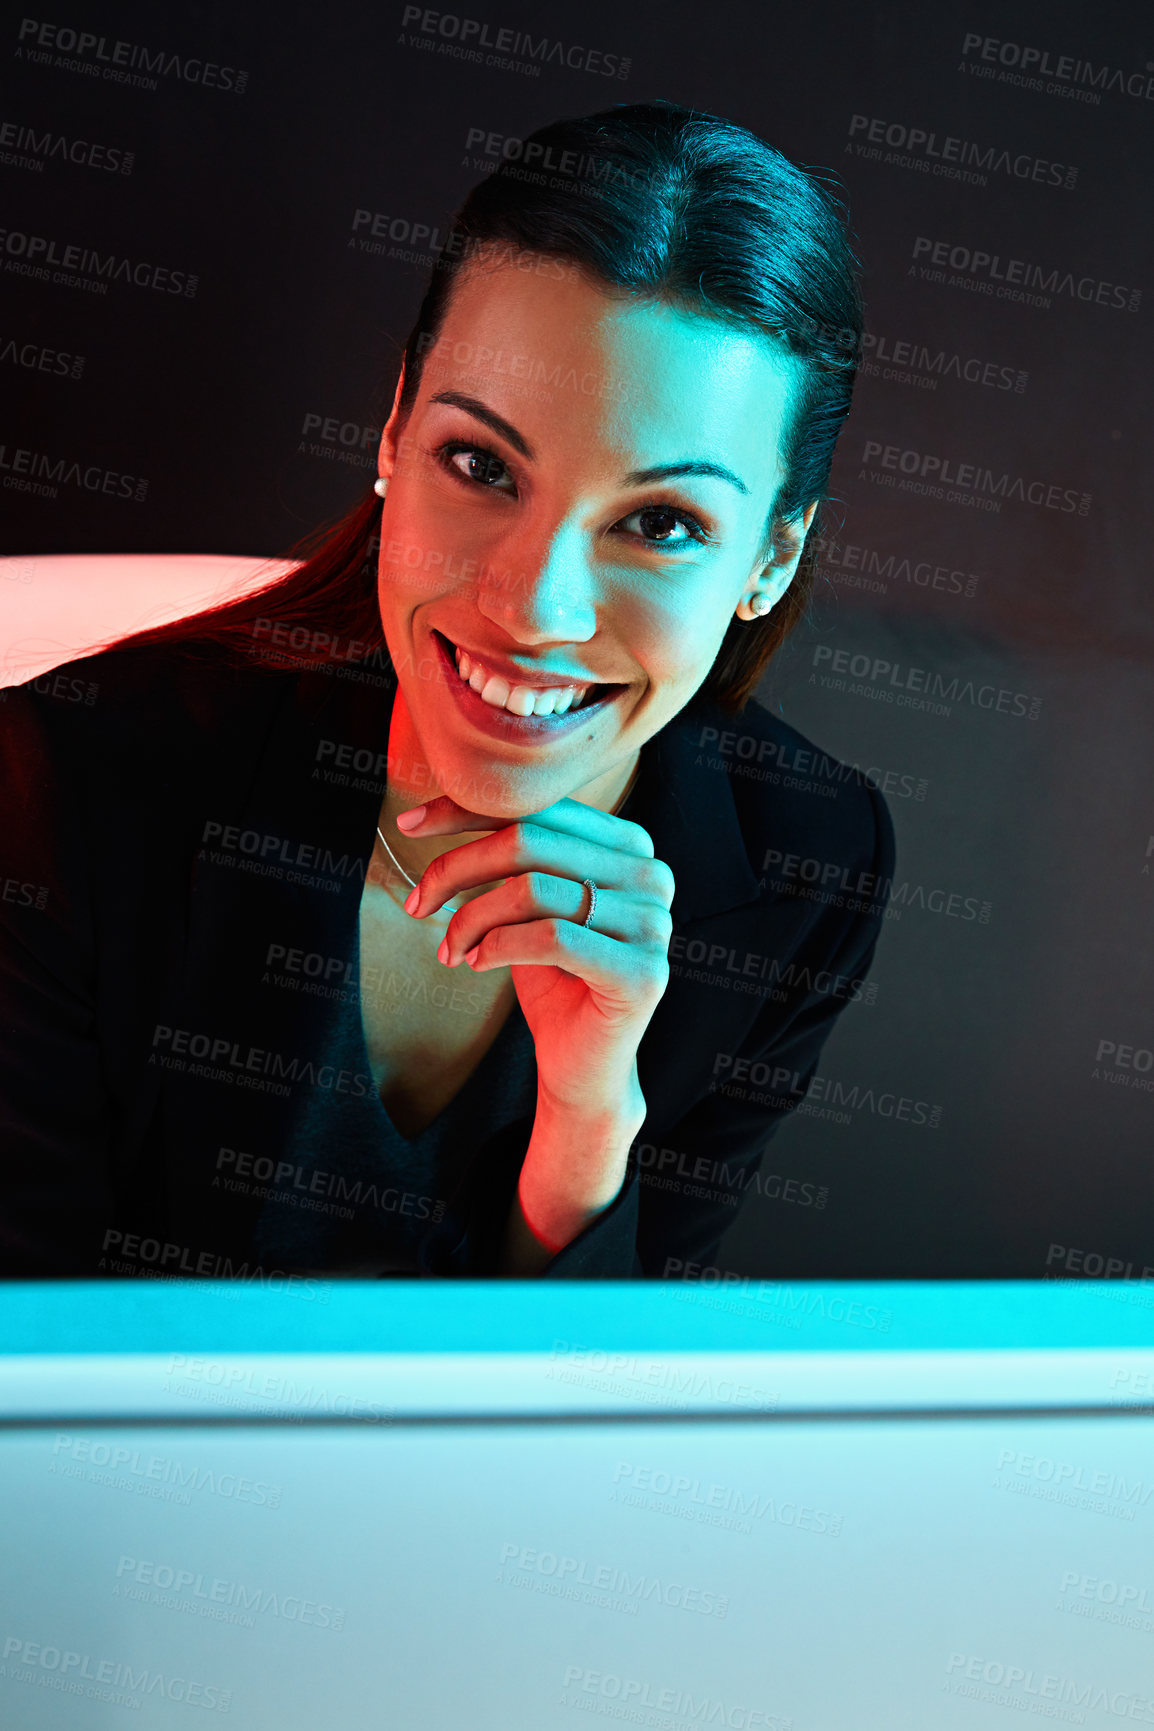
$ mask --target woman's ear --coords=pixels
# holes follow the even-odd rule
[[[738,617],[747,621],[763,617],[781,600],[793,580],[817,507],[815,499],[795,518],[779,520],[774,526],[771,556],[751,576],[749,583],[735,611]]]
[[[773,555],[768,569],[777,573],[783,568],[788,572],[787,581],[791,581],[802,553],[808,533],[816,512],[818,501],[814,500],[797,517],[779,522],[774,529]]]
[[[389,478],[394,473],[400,452],[401,441],[400,426],[401,413],[400,408],[405,376],[403,360],[391,410],[383,429],[378,455],[378,476]]]

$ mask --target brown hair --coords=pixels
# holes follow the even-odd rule
[[[850,403],[863,323],[856,265],[838,204],[824,185],[740,125],[669,103],[632,104],[545,127],[524,140],[506,140],[506,158],[468,195],[447,237],[405,349],[402,420],[416,400],[425,355],[437,337],[458,272],[478,247],[496,243],[573,262],[613,288],[724,317],[768,335],[799,362],[782,482],[767,519],[766,552],[813,500],[820,506],[790,588],[767,617],[730,623],[701,692],[733,713],[749,699],[771,657],[806,612],[834,446]],[[266,661],[323,662],[336,641],[386,655],[377,601],[376,562],[381,502],[372,491],[336,523],[316,531],[294,550],[304,564],[255,593],[123,640],[122,645],[220,643],[251,654],[259,628],[275,618],[281,645],[295,641],[291,655],[262,648]]]

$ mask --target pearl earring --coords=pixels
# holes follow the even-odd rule
[[[757,616],[762,616],[770,610],[772,604],[769,596],[761,592],[755,592],[749,601],[750,611]]]
[[[374,492],[383,500],[386,496],[388,490],[389,482],[388,477],[381,476],[376,479],[374,483]]]

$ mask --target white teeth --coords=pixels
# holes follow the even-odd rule
[[[530,687],[518,685],[512,689],[504,707],[512,713],[522,717],[526,717],[534,713],[536,694]]]
[[[494,707],[501,707],[518,716],[563,714],[583,701],[590,687],[538,688],[521,684],[512,687],[501,675],[487,675],[480,663],[473,662],[467,653],[455,646],[455,660],[459,677],[481,696],[482,700]]]
[[[510,694],[511,688],[507,680],[493,673],[485,683],[480,692],[482,700],[496,707],[504,707]]]

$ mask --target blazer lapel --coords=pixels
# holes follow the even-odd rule
[[[690,706],[643,748],[644,771],[623,814],[642,824],[652,836],[656,855],[670,865],[675,879],[670,981],[638,1049],[638,1075],[650,1111],[639,1141],[659,1136],[709,1091],[716,1055],[737,1053],[772,991],[772,984],[755,987],[752,979],[770,956],[783,964],[795,953],[811,917],[811,907],[763,884],[750,863],[728,773],[708,761],[704,729],[733,725],[731,719],[703,704]]]
[[[701,738],[712,717],[701,705],[683,711],[643,748],[643,771],[626,809],[630,818],[646,827],[654,841],[656,855],[671,866],[676,885],[673,913],[679,927],[759,899],[759,882],[749,863],[728,776],[707,764]]]
[[[249,1241],[262,1201],[237,1187],[225,1197],[231,1159],[222,1148],[275,1159],[327,1071],[332,1019],[324,997],[293,988],[311,984],[300,965],[337,970],[351,945],[382,792],[393,685],[343,680],[337,672],[319,671],[286,681],[253,763],[206,817],[205,840],[192,865],[189,926],[182,989],[173,1022],[189,1036],[183,1050],[198,1058],[208,1042],[207,1064],[194,1065],[178,1054],[164,1055],[164,1106],[168,1136],[182,1144],[185,1157],[174,1166],[173,1203],[181,1218],[203,1220],[204,1247],[222,1252]],[[294,951],[298,975],[285,971]]]

